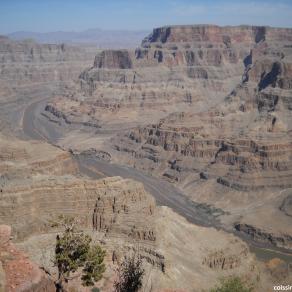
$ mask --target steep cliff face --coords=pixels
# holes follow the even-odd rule
[[[184,179],[185,173],[195,168],[199,173],[203,172],[217,175],[217,182],[240,190],[255,189],[265,187],[291,187],[291,140],[290,136],[291,128],[291,94],[289,85],[292,75],[290,67],[291,50],[288,45],[291,35],[291,30],[253,27],[227,28],[220,28],[211,26],[195,28],[185,26],[157,29],[149,38],[144,41],[144,46],[152,46],[160,41],[164,46],[173,41],[180,44],[192,40],[197,46],[202,40],[211,41],[215,45],[221,42],[227,34],[231,41],[238,43],[248,43],[251,48],[251,52],[244,57],[245,68],[242,72],[243,78],[217,107],[211,106],[209,110],[197,112],[194,104],[182,112],[170,113],[169,116],[150,126],[142,127],[132,130],[122,138],[114,140],[116,150],[128,153],[142,167],[144,162],[154,169],[169,175],[179,181]],[[185,37],[181,42],[177,42],[181,34]],[[216,36],[213,40],[213,32]],[[262,37],[257,36],[261,33]]]
[[[141,46],[134,51],[103,51],[96,56],[93,67],[81,73],[79,81],[81,89],[79,93],[74,92],[69,101],[64,102],[61,97],[57,97],[51,102],[47,110],[53,114],[58,111],[65,115],[72,122],[85,119],[96,125],[107,127],[116,127],[116,120],[122,120],[125,127],[157,121],[171,112],[188,110],[196,105],[196,111],[207,108],[213,103],[218,103],[228,94],[241,79],[244,68],[244,59],[249,53],[255,37],[251,28],[229,28],[192,26],[155,29],[150,36],[143,41]],[[215,43],[212,38],[217,38]],[[81,96],[86,95],[86,100]],[[250,33],[250,37],[244,37]]]
[[[161,274],[166,264],[163,250],[158,250],[156,229],[155,222],[157,217],[154,199],[146,192],[141,184],[131,180],[127,180],[116,177],[99,180],[78,179],[72,176],[36,176],[31,179],[10,182],[1,188],[1,200],[0,223],[12,225],[13,239],[21,249],[27,251],[36,262],[50,272],[53,278],[57,277],[56,270],[52,265],[56,232],[62,232],[52,225],[59,220],[60,216],[73,216],[78,222],[80,228],[91,235],[95,241],[100,242],[107,252],[107,275],[113,278],[114,274],[111,265],[121,261],[123,257],[131,252],[138,252],[150,267]],[[76,285],[81,287],[80,281]]]
[[[50,228],[49,222],[57,220],[59,215],[65,214],[78,217],[85,227],[107,233],[113,232],[123,234],[128,237],[155,241],[155,236],[151,230],[147,231],[147,218],[154,214],[154,201],[145,192],[142,187],[137,183],[116,178],[109,178],[105,180],[97,181],[84,181],[68,177],[59,179],[52,176],[51,178],[34,179],[30,184],[8,184],[2,188],[2,193],[1,223],[12,224],[15,238],[19,240],[38,232],[47,232]],[[111,230],[113,225],[120,230]],[[142,226],[145,226],[145,230],[140,230]],[[138,214],[142,215],[139,221]],[[21,222],[18,218],[22,218]]]
[[[117,69],[131,69],[132,65],[132,64],[129,53],[125,50],[115,51],[108,50],[106,51],[102,51],[99,56],[98,54],[95,58],[94,63],[94,67],[96,68]]]
[[[152,43],[179,43],[183,42],[196,43],[202,42],[223,43],[257,43],[264,40],[275,41],[292,40],[291,29],[282,29],[259,26],[242,26],[234,27],[230,26],[222,27],[214,25],[198,25],[196,26],[186,25],[180,26],[168,26],[154,29],[152,34],[145,38],[142,43],[143,46],[151,46]]]
[[[291,29],[252,28],[246,36],[235,40],[236,42],[249,43],[250,51],[243,59],[244,67],[241,80],[219,104],[197,112],[195,106],[170,114],[156,123],[131,130],[112,139],[117,159],[148,171],[161,175],[167,179],[182,186],[196,199],[206,201],[210,200],[219,206],[230,209],[236,208],[235,214],[241,213],[237,208],[240,199],[235,199],[240,194],[245,193],[243,201],[241,223],[239,231],[247,234],[255,240],[289,248],[291,247],[290,239],[292,230],[288,226],[289,217],[284,211],[273,221],[267,220],[266,212],[270,211],[278,214],[279,203],[278,198],[282,198],[285,190],[291,188],[292,165],[291,108],[292,93],[291,88]],[[162,29],[160,38],[156,36],[144,42],[161,41],[165,47],[169,40],[178,40],[174,33],[187,28],[182,27],[173,32]],[[213,38],[211,33],[207,27],[202,36],[206,40]],[[248,212],[243,209],[254,204],[261,206]],[[205,196],[196,188],[199,187],[206,190]],[[220,39],[212,39],[216,46]],[[186,35],[191,39],[191,29]],[[234,38],[234,34],[230,32],[230,39]],[[212,195],[207,192],[213,192],[218,195]],[[286,232],[280,227],[286,226]],[[256,203],[259,199],[263,203]]]
[[[260,205],[262,200],[262,213],[258,212],[264,222],[264,210],[272,201],[274,210],[279,210],[277,196],[281,197],[281,191],[291,187],[292,163],[291,81],[292,29],[248,26],[232,27],[212,26],[175,26],[155,29],[152,34],[144,39],[140,48],[126,53],[121,51],[101,52],[96,58],[95,65],[80,75],[80,92],[65,101],[61,97],[57,97],[49,103],[47,114],[56,121],[60,121],[55,112],[61,113],[69,122],[78,122],[82,121],[98,127],[98,133],[108,133],[97,140],[91,135],[88,139],[88,144],[82,143],[82,149],[95,144],[97,148],[110,153],[113,160],[131,165],[164,178],[179,185],[194,199],[214,204],[230,211],[234,210],[234,221],[239,215],[238,205],[242,192],[245,198],[242,204],[242,213],[253,204]],[[279,214],[285,226],[289,217],[283,212]],[[63,145],[71,146],[70,132]],[[276,223],[270,233],[277,234],[279,229]],[[251,215],[243,215],[241,223]],[[75,148],[79,147],[78,143],[74,143]],[[204,195],[200,188],[208,193]]]

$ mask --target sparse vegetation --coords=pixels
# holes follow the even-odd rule
[[[240,277],[236,276],[232,276],[234,277],[224,278],[223,277],[220,281],[220,285],[210,290],[210,292],[249,292],[253,291],[253,288],[249,287],[242,281]]]
[[[57,235],[55,251],[55,257],[54,264],[58,269],[58,278],[56,282],[56,287],[57,291],[64,291],[63,285],[74,278],[81,277],[82,285],[87,286],[93,286],[95,282],[100,280],[105,270],[105,264],[103,263],[105,255],[105,251],[98,245],[92,245],[92,240],[90,236],[85,234],[81,231],[77,230],[75,220],[72,218],[61,218],[64,229],[63,233],[61,235]],[[82,268],[82,272],[79,272]]]
[[[143,267],[141,258],[134,255],[124,259],[124,260],[120,266],[117,271],[118,277],[118,278],[114,284],[115,290],[115,292],[137,292],[142,286],[142,282],[145,271]]]

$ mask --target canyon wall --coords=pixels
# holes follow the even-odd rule
[[[142,257],[146,275],[143,285],[154,291],[171,287],[190,289],[197,286],[208,288],[216,283],[218,275],[237,273],[257,276],[260,268],[252,255],[248,252],[247,245],[230,234],[193,225],[167,208],[157,207],[153,198],[144,189],[143,185],[132,180],[113,177],[95,180],[80,176],[77,164],[72,159],[71,154],[58,148],[39,141],[23,141],[1,134],[0,145],[1,152],[0,159],[1,179],[0,224],[10,224],[9,232],[3,241],[0,227],[0,276],[0,285],[5,286],[7,291],[54,291],[53,281],[57,276],[56,268],[52,264],[56,234],[63,231],[55,225],[62,216],[72,216],[78,221],[78,227],[91,236],[107,253],[105,261],[107,269],[103,280],[96,285],[106,291],[112,288],[117,264],[121,262],[124,256],[133,253],[138,253]],[[79,281],[75,280],[68,284],[68,288],[84,289]],[[227,265],[222,268],[209,263],[224,261]],[[215,247],[211,241],[205,239],[215,237],[218,243]],[[190,255],[197,254],[200,250],[194,261],[189,261]],[[187,234],[187,244],[182,244],[181,240]],[[183,283],[181,278],[182,270],[184,275]]]
[[[174,26],[158,28],[142,41],[141,46],[134,51],[118,50],[103,51],[96,55],[93,66],[82,73],[78,83],[64,98],[58,95],[48,103],[45,114],[56,122],[62,123],[67,130],[61,146],[84,150],[90,147],[109,153],[109,157],[116,162],[128,164],[165,179],[180,186],[192,199],[212,204],[234,214],[232,229],[242,213],[241,221],[244,225],[256,208],[247,214],[246,209],[253,204],[261,208],[263,215],[257,219],[264,231],[279,239],[279,222],[287,227],[282,237],[284,244],[275,240],[276,245],[290,247],[290,242],[283,238],[289,238],[292,231],[288,224],[289,216],[279,210],[281,203],[285,198],[285,191],[291,189],[292,161],[292,148],[291,81],[292,29],[253,26],[223,27],[209,25],[203,26]],[[281,219],[271,222],[272,230],[266,230],[264,211],[271,203]],[[73,141],[72,126],[77,124],[88,129],[91,134],[84,132],[82,144]],[[242,211],[237,211],[239,203]]]
[[[0,37],[0,58],[1,68],[0,75],[1,81],[7,83],[12,82],[14,86],[29,85],[32,83],[48,83],[52,84],[55,82],[70,81],[77,78],[81,71],[90,65],[93,57],[97,50],[93,47],[72,46],[65,44],[39,44],[31,40],[23,41],[14,41],[6,37]]]
[[[83,230],[88,233],[107,250],[107,280],[112,281],[115,264],[130,252],[139,252],[147,264],[148,285],[154,289],[166,288],[207,289],[216,284],[217,277],[238,274],[255,281],[260,289],[266,292],[271,280],[269,272],[249,253],[247,245],[233,235],[213,229],[194,226],[165,207],[156,207],[154,199],[146,192],[141,184],[132,180],[115,177],[93,180],[80,175],[78,166],[72,159],[71,153],[87,150],[99,153],[100,158],[129,165],[174,183],[194,201],[221,208],[220,219],[223,226],[230,231],[236,230],[257,241],[291,249],[290,195],[292,169],[291,108],[291,66],[292,30],[263,27],[174,26],[155,29],[136,50],[109,50],[85,54],[81,49],[58,45],[40,45],[29,42],[13,42],[5,38],[0,40],[2,58],[0,123],[1,129],[0,150],[1,190],[0,223],[12,225],[13,236],[19,248],[27,251],[36,262],[54,272],[50,262],[53,254],[56,233],[61,231],[51,225],[62,215],[70,215],[78,219]],[[56,143],[68,152],[39,141],[20,141],[10,136],[10,129],[27,139],[22,131],[24,106],[41,98],[53,97],[32,121],[41,134],[43,128],[53,129],[59,138]],[[9,79],[15,80],[14,89]]]
[[[24,106],[41,97],[44,98],[53,96],[56,92],[61,92],[65,86],[69,84],[74,80],[78,79],[80,72],[90,66],[93,58],[97,51],[96,47],[77,46],[73,46],[62,44],[39,44],[31,40],[21,41],[14,41],[4,36],[0,36],[0,113],[0,130],[8,133],[12,131],[20,135],[19,125],[21,122],[21,117]]]
[[[109,50],[103,51],[96,55],[93,66],[80,75],[79,84],[74,90],[69,91],[72,96],[64,102],[60,96],[51,101],[46,110],[51,113],[66,116],[66,120],[72,123],[85,119],[88,123],[107,128],[117,128],[117,120],[121,121],[125,127],[130,127],[136,124],[147,123],[156,121],[174,111],[193,110],[198,111],[207,108],[212,104],[222,101],[225,97],[241,79],[244,68],[244,59],[249,53],[252,42],[251,38],[245,41],[237,42],[240,36],[229,37],[229,41],[225,41],[229,31],[233,29],[235,35],[237,30],[244,32],[244,28],[240,29],[234,28],[227,30],[217,27],[210,27],[205,29],[211,34],[215,34],[211,30],[220,30],[219,37],[217,42],[207,38],[201,40],[191,39],[178,42],[172,41],[159,42],[156,29],[148,38],[143,41],[141,46],[134,51],[120,50]],[[187,36],[183,28],[174,33],[183,38]]]

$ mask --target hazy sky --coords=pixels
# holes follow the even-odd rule
[[[223,25],[230,25],[247,24],[292,27],[292,0],[248,0],[244,1],[230,0],[77,0],[0,0],[0,34],[23,30],[36,31],[41,32],[63,30],[67,31],[76,30],[84,30],[90,28],[139,30],[144,29],[150,30],[154,27],[171,24],[203,24],[207,23]]]

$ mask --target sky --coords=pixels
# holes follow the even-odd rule
[[[187,24],[207,24],[230,25],[250,24],[253,25],[265,25],[283,27],[292,27],[292,0],[209,0],[0,0],[0,34],[5,34],[17,31],[33,31],[38,32],[61,31],[80,31],[92,28],[99,28],[109,30],[151,30],[152,28],[166,25]]]

